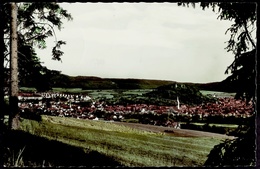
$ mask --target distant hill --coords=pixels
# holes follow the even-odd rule
[[[104,78],[92,76],[70,76],[63,74],[55,74],[55,75],[48,79],[51,86],[52,87],[71,88],[75,88],[90,89],[153,89],[157,88],[161,86],[169,85],[177,83],[180,84],[185,84],[192,85],[196,86],[199,90],[219,91],[228,92],[235,92],[236,88],[234,84],[229,83],[224,80],[220,82],[202,83],[183,83],[174,81],[164,80],[141,79],[125,78],[127,79],[119,78]],[[34,87],[29,84],[24,83],[22,87]]]
[[[192,83],[200,90],[217,91],[225,92],[234,93],[238,90],[239,85],[236,83],[228,82],[226,79],[220,82],[203,83]]]
[[[176,83],[175,81],[158,80],[140,79],[106,79],[104,80],[109,80],[113,82],[113,83],[117,85],[117,88],[122,89],[152,89],[156,88],[160,86]]]
[[[110,78],[103,78],[92,76],[70,76],[62,74],[58,75],[57,75],[51,79],[50,80],[52,84],[52,87],[74,88],[91,89],[151,89],[156,88],[160,86],[176,83],[175,81],[158,80],[138,79],[130,79]]]

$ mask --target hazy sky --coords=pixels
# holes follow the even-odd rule
[[[232,23],[229,21],[221,21],[216,17],[219,16],[210,9],[202,10],[197,3],[197,8],[177,6],[177,3],[62,3],[61,6],[73,15],[74,20],[68,22],[64,21],[63,29],[60,31],[56,31],[57,38],[66,41],[67,45],[61,46],[64,53],[62,57],[62,62],[51,60],[51,48],[55,39],[54,37],[49,38],[47,42],[48,49],[42,50],[37,50],[42,62],[50,69],[62,71],[63,74],[74,76],[80,75],[89,76],[96,76],[104,78],[135,78],[150,79],[171,80],[181,82],[212,82],[224,80],[227,76],[224,73],[226,69],[232,62],[234,57],[224,49],[227,45],[225,42],[229,40],[229,34],[225,35],[225,32]]]

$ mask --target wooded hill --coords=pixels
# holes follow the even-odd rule
[[[191,85],[199,89],[200,90],[221,91],[226,92],[234,92],[235,86],[234,88],[234,84],[227,83],[225,80],[220,82],[204,83],[185,83],[173,81],[165,80],[138,79],[132,79],[110,78],[103,78],[92,76],[70,76],[63,74],[56,74],[48,79],[48,82],[51,87],[72,88],[82,88],[83,90],[92,89],[154,89],[160,87],[158,86],[163,86],[177,83],[180,84],[184,84]],[[33,84],[23,82],[20,86],[27,87],[35,87],[31,85]],[[42,82],[42,84],[46,84],[46,82]]]

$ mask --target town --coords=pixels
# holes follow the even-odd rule
[[[126,119],[139,119],[138,123],[167,126],[170,127],[180,127],[177,122],[182,121],[187,118],[201,120],[206,118],[207,119],[214,117],[223,117],[246,118],[252,116],[254,111],[252,102],[247,103],[244,101],[235,99],[231,97],[220,98],[214,103],[207,103],[193,106],[182,104],[174,106],[163,106],[143,104],[129,104],[125,106],[123,105],[107,105],[104,101],[94,100],[90,96],[82,94],[68,94],[53,92],[44,92],[42,93],[19,93],[19,108],[22,114],[31,114],[36,112],[41,115],[43,114],[47,115],[65,117],[71,117],[79,119],[97,120],[114,121],[123,121]]]

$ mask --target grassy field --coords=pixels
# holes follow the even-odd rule
[[[87,93],[94,96],[94,97],[98,95],[103,97],[107,97],[110,98],[113,94],[117,94],[117,91],[111,89],[103,90],[83,90],[80,88],[53,88],[52,92],[58,92],[75,93]],[[214,91],[200,90],[200,92],[204,95],[214,95],[217,97],[231,97],[235,96],[235,93],[231,93]],[[122,94],[129,95],[141,95],[145,93],[149,92],[153,89],[122,89]],[[29,92],[34,92],[37,90],[34,88],[26,87],[22,87],[21,86],[20,91]]]
[[[200,90],[200,92],[204,95],[213,95],[211,96],[215,95],[217,97],[234,97],[235,95],[235,93],[231,93],[223,92],[214,91]]]
[[[223,127],[232,128],[236,128],[240,125],[234,124],[220,124],[210,123],[209,126]],[[206,124],[207,123],[189,123],[192,124],[202,126]]]
[[[163,134],[164,133],[155,133],[139,130],[109,122],[99,121],[83,120],[71,118],[65,118],[50,116],[43,116],[43,121],[38,123],[38,122],[26,119],[23,119],[21,127],[22,130],[31,133],[31,134],[62,142],[70,145],[82,148],[86,152],[91,151],[95,151],[103,155],[110,157],[124,166],[202,166],[207,158],[207,156],[214,145],[218,144],[221,140],[216,138],[202,137],[175,137]]]
[[[36,92],[37,90],[35,88],[29,87],[21,87],[18,89],[22,92]]]

